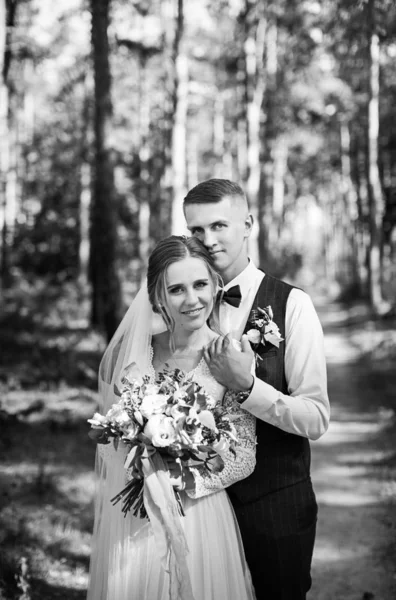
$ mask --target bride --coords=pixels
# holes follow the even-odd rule
[[[99,445],[96,460],[98,483],[95,506],[95,520],[88,600],[253,600],[255,596],[236,519],[225,488],[251,474],[255,466],[255,421],[253,416],[239,407],[236,394],[226,390],[212,376],[203,356],[203,349],[217,336],[214,309],[220,281],[208,252],[196,238],[172,236],[159,242],[149,258],[147,281],[136,297],[109,345],[100,365],[99,388],[102,414],[116,401],[113,390],[126,366],[134,362],[140,375],[149,375],[152,381],[165,369],[179,369],[203,387],[219,403],[223,403],[232,417],[240,442],[236,448],[236,456],[229,453],[222,472],[209,475],[198,467],[191,468],[186,477],[178,476],[176,464],[169,464],[169,474],[172,484],[180,491],[185,515],[177,524],[184,537],[188,550],[185,557],[182,585],[177,592],[170,592],[170,570],[163,560],[163,551],[157,543],[150,521],[133,516],[130,511],[124,519],[119,505],[113,506],[109,500],[125,485],[124,459],[126,455],[119,446],[117,453],[112,446]],[[166,330],[158,333],[152,328],[156,320],[166,324]]]

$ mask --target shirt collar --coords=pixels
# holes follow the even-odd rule
[[[224,290],[228,290],[235,285],[240,285],[242,297],[250,288],[254,282],[257,275],[260,272],[254,264],[250,257],[248,264],[242,272],[241,272],[233,279],[224,286]]]

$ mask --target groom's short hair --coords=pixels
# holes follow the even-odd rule
[[[225,197],[231,197],[240,200],[247,205],[246,195],[241,187],[238,183],[225,179],[212,178],[198,184],[189,191],[185,197],[183,205],[184,207],[191,204],[203,204],[220,202]]]

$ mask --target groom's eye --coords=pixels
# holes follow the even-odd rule
[[[213,229],[216,231],[218,231],[225,227],[225,224],[223,223],[216,223],[213,225]]]

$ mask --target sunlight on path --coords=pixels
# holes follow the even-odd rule
[[[312,477],[319,505],[318,530],[313,562],[313,587],[308,597],[311,600],[361,600],[368,597],[377,600],[396,600],[396,566],[394,562],[396,539],[396,487],[394,475],[395,461],[394,434],[394,413],[386,395],[395,392],[383,385],[377,390],[377,383],[383,383],[367,370],[367,365],[358,361],[362,352],[362,345],[354,343],[346,328],[340,327],[335,331],[340,314],[330,312],[326,314],[326,325],[330,325],[330,332],[325,334],[325,345],[328,367],[330,400],[332,408],[332,418],[328,432],[319,440],[312,443]]]

